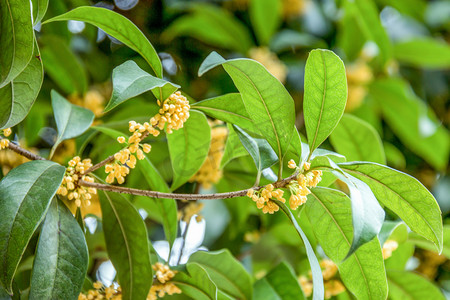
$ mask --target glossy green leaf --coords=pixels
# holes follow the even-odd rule
[[[7,84],[23,71],[32,57],[34,45],[34,35],[30,13],[31,9],[29,1],[0,0],[0,14],[2,17],[0,21],[0,26],[2,34],[0,36],[0,88]]]
[[[367,161],[385,164],[386,160],[382,143],[380,136],[370,124],[358,118],[351,115],[344,114],[338,125],[330,136],[330,141],[333,146],[338,152],[346,157],[348,161]]]
[[[253,29],[258,39],[260,45],[268,45],[273,35],[277,29],[281,22],[282,4],[279,0],[251,0],[249,8],[250,19],[252,24]]]
[[[112,77],[113,85],[113,90],[111,98],[108,104],[105,108],[105,112],[107,112],[129,99],[151,90],[155,96],[162,102],[178,89],[179,86],[149,74],[140,68],[134,61],[129,60],[114,69]]]
[[[230,93],[227,94],[197,102],[192,104],[191,107],[199,110],[212,117],[223,121],[229,123],[240,126],[242,128],[251,132],[257,132],[252,120],[248,114],[244,105],[241,95],[238,93]]]
[[[146,299],[152,282],[150,279],[153,277],[150,256],[150,245],[148,239],[146,226],[139,213],[125,198],[118,194],[99,191],[99,197],[102,211],[103,229],[109,258],[117,271],[120,284],[122,288],[122,295],[123,299],[132,300]]]
[[[441,213],[440,209],[433,195],[416,179],[406,174],[388,167],[373,163],[358,162],[360,163],[344,163],[339,165],[344,171],[359,179],[367,184],[375,195],[378,201],[398,215],[412,230],[418,233],[434,243],[438,249],[442,249],[443,241],[443,231]]]
[[[282,300],[282,299],[277,293],[274,288],[270,285],[266,278],[263,278],[257,281],[256,281],[253,287],[254,292],[253,295],[253,299],[256,300]]]
[[[388,36],[380,20],[378,8],[377,7],[373,0],[356,0],[352,2],[349,1],[349,4],[346,9],[354,11],[352,14],[355,19],[356,23],[360,29],[366,37],[366,39],[375,42],[379,50],[379,54],[381,65],[383,65],[389,60],[392,55],[392,51],[390,41]]]
[[[433,243],[413,232],[411,232],[408,237],[408,241],[419,247],[427,250],[436,252],[436,247]],[[444,225],[443,230],[443,243],[442,254],[446,256],[446,257],[450,259],[450,225]]]
[[[442,300],[446,299],[438,287],[431,282],[425,278],[417,274],[411,272],[401,271],[388,271],[389,293],[389,299],[396,300],[402,300],[407,299],[414,300],[431,299]]]
[[[80,292],[85,278],[88,265],[88,251],[84,235],[76,220],[68,208],[60,201],[54,198],[47,213],[40,235],[33,266],[30,289],[30,299],[76,299]]]
[[[48,8],[49,0],[32,0],[33,20],[33,26],[39,23],[44,17]]]
[[[245,269],[242,264],[235,259],[228,250],[221,250],[212,252],[199,251],[190,256],[189,262],[196,262],[205,269],[212,281],[216,284],[217,288],[236,299],[252,299],[252,279]]]
[[[438,41],[431,38],[423,38],[419,39],[414,39],[399,43],[394,46],[394,57],[400,62],[409,65],[420,67],[435,69],[442,69],[444,70],[450,68],[450,47],[447,43]]]
[[[263,170],[270,167],[278,161],[278,158],[276,154],[272,149],[266,140],[254,138],[247,134],[247,133],[237,126],[233,126],[233,127],[239,138],[244,147],[253,159],[259,174]]]
[[[447,165],[450,152],[450,134],[439,122],[432,111],[418,98],[413,94],[409,85],[404,81],[400,79],[382,79],[374,82],[370,88],[370,93],[380,105],[385,120],[395,134],[397,135],[404,145],[421,157],[438,170],[444,170]]]
[[[289,147],[292,136],[295,121],[294,104],[293,100],[283,85],[259,63],[255,61],[247,59],[242,59],[224,60],[217,52],[212,52],[205,60],[200,67],[199,72],[200,76],[209,70],[219,65],[223,65],[225,71],[229,74],[237,88],[241,94],[245,108],[260,134],[265,137],[281,161]]]
[[[21,165],[11,170],[0,182],[0,209],[2,217],[0,219],[0,283],[10,292],[12,287],[11,284],[18,265],[29,241],[36,229],[43,219],[53,197],[62,181],[65,172],[65,168],[55,163],[48,161],[32,161]]]
[[[306,130],[311,151],[313,151],[328,137],[337,125],[344,112],[347,96],[347,83],[344,65],[340,58],[331,51],[318,49],[311,51],[307,60],[305,70],[304,100],[303,105]]]
[[[338,265],[341,278],[349,290],[359,299],[386,299],[388,287],[387,286],[386,277],[380,243],[376,238],[360,247],[344,261],[342,261],[350,250],[353,233],[352,219],[348,216],[352,214],[352,206],[349,198],[342,192],[326,188],[318,187],[311,190],[312,192],[308,197],[306,204],[306,214],[313,226],[314,233],[326,255]]]
[[[293,270],[285,262],[281,262],[264,277],[267,282],[274,291],[279,299],[288,300],[297,300],[306,299],[301,288]]]
[[[42,63],[39,57],[39,49],[35,43],[34,54],[29,63],[23,71],[9,83],[0,89],[0,105],[3,109],[3,111],[0,115],[0,128],[7,128],[15,126],[22,121],[27,116],[39,93],[44,76]]]
[[[86,71],[79,58],[73,53],[68,44],[63,38],[55,35],[46,35],[40,38],[41,50],[41,55],[44,66],[44,69],[46,73],[59,87],[62,91],[68,94],[78,93],[78,95],[82,95],[87,91],[88,85],[88,81]]]
[[[203,267],[196,263],[188,263],[186,266],[187,273],[183,272],[178,272],[175,276],[171,281],[173,283],[178,287],[179,287],[183,294],[193,299],[204,300],[212,300],[217,298],[218,291],[214,283],[209,276],[207,272]]]
[[[407,242],[408,243],[399,244],[398,248],[394,251],[393,250],[392,256],[385,260],[385,264],[386,270],[390,271],[391,270],[397,270],[401,271],[405,270],[406,265],[407,263],[413,255],[415,250],[415,248],[414,244]]]
[[[72,104],[54,90],[52,90],[51,93],[53,111],[58,131],[57,139],[52,149],[50,157],[52,156],[57,147],[62,141],[76,137],[85,132],[91,125],[94,119],[94,114],[91,110]]]
[[[187,36],[192,37],[210,45],[243,53],[247,53],[252,45],[252,38],[245,25],[240,22],[231,14],[226,10],[213,5],[208,5],[206,2],[201,4],[194,4],[188,5],[189,14],[181,17],[174,21],[163,33],[162,38],[164,41],[169,42],[180,36]]]
[[[298,224],[294,216],[289,208],[285,204],[275,200],[278,206],[279,205],[281,209],[287,216],[299,235],[305,245],[307,257],[311,268],[312,273],[313,285],[313,300],[324,299],[324,289],[322,271],[316,256],[312,247],[305,234]]]
[[[178,223],[177,205],[175,199],[167,199],[161,198],[153,200],[156,202],[159,212],[159,213],[162,218],[162,221],[166,238],[171,248],[177,236]],[[151,190],[163,192],[170,192],[169,188],[157,169],[151,162],[147,156],[145,159],[140,161],[137,167],[141,172],[148,184]]]
[[[381,229],[384,221],[385,213],[379,204],[376,198],[368,185],[359,179],[348,174],[327,157],[325,156],[321,156],[315,158],[312,162],[311,169],[320,169],[330,172],[346,184],[349,189],[352,209],[353,237],[352,245],[347,256],[351,255],[354,252],[362,245],[370,241],[377,236]]]
[[[92,126],[91,128],[96,130],[110,137],[115,140],[119,137],[122,136],[123,136],[127,135],[120,131],[107,127],[100,125],[96,125],[98,126]]]
[[[150,42],[138,28],[132,22],[121,15],[111,10],[105,8],[90,6],[80,6],[66,13],[43,22],[43,24],[58,21],[64,21],[73,20],[85,22],[96,26],[137,52],[145,59],[152,69],[157,77],[162,78],[162,65],[157,53]]]
[[[223,155],[220,166],[220,169],[223,169],[228,163],[229,162],[234,159],[243,156],[248,155],[247,151],[242,144],[232,125],[229,123],[227,124],[228,134]]]
[[[211,138],[211,130],[206,118],[201,112],[191,110],[189,118],[181,129],[173,131],[173,133],[167,135],[169,150],[174,177],[172,184],[172,190],[175,190],[187,181],[198,171],[205,160],[208,154]]]

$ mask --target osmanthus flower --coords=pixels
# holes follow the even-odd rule
[[[156,101],[160,107],[159,112],[155,116],[150,119],[150,124],[157,127],[162,131],[167,123],[167,133],[171,134],[173,130],[177,130],[183,127],[184,124],[190,116],[189,113],[190,108],[189,101],[182,95],[180,91],[177,91],[169,96],[162,104],[160,100]]]
[[[192,216],[196,215],[196,221],[199,222],[202,220],[202,216],[200,215],[200,211],[203,209],[204,205],[203,203],[195,202],[191,202],[183,208],[181,212],[179,212],[179,216],[183,221],[187,223],[191,221]]]
[[[382,253],[383,259],[387,259],[392,256],[392,254],[398,247],[398,242],[393,240],[387,240],[383,245],[382,249]]]
[[[104,286],[100,281],[98,281],[93,284],[94,289],[90,289],[86,294],[82,293],[79,294],[78,299],[79,300],[98,300],[102,299],[107,300],[121,300],[122,298],[121,287],[119,286],[115,287],[114,285],[110,285],[109,287]]]
[[[134,121],[129,121],[129,130],[133,134],[127,139],[122,136],[118,137],[117,141],[121,144],[127,143],[127,147],[114,154],[114,162],[105,165],[105,172],[108,173],[106,180],[107,183],[113,183],[115,178],[119,184],[124,183],[126,177],[129,173],[131,169],[135,168],[137,161],[145,158],[144,153],[149,153],[151,150],[151,145],[145,143],[141,145],[140,141],[144,134],[151,134],[155,136],[159,135],[159,131],[154,128],[147,122],[143,124],[137,123]]]
[[[346,72],[348,87],[348,97],[345,110],[348,111],[352,111],[358,108],[362,103],[364,99],[368,92],[367,85],[372,81],[373,77],[372,71],[370,67],[367,63],[365,57],[360,58],[355,62],[346,66]]]
[[[92,166],[91,159],[86,159],[82,160],[77,156],[69,161],[61,186],[58,188],[57,193],[58,194],[65,197],[70,201],[74,201],[77,207],[79,207],[82,205],[89,206],[91,202],[92,196],[97,193],[97,189],[93,188],[81,186],[79,184],[80,179],[87,182],[94,182],[94,178],[90,176],[84,174],[84,172]]]
[[[291,194],[289,202],[291,209],[296,210],[300,206],[307,202],[307,195],[311,193],[309,188],[316,187],[321,180],[322,172],[321,170],[314,170],[310,171],[310,163],[306,162],[303,165],[303,169],[299,168],[293,160],[288,161],[288,168],[295,169],[301,171],[297,177],[297,180],[293,180],[288,184]]]
[[[224,152],[225,142],[228,135],[228,131],[226,127],[222,126],[223,122],[219,121],[211,122],[210,120],[211,132],[211,142],[210,147],[207,158],[199,170],[189,181],[192,182],[196,181],[197,182],[207,189],[219,181],[222,176],[222,171],[220,168],[220,163],[222,159]]]
[[[324,281],[325,294],[324,296],[326,300],[341,293],[345,291],[345,287],[340,280],[336,276],[338,272],[338,268],[332,261],[328,259],[323,259],[320,263],[322,270],[322,274]],[[306,297],[311,296],[313,289],[312,274],[309,272],[308,276],[302,275],[298,278],[299,283]]]
[[[0,150],[7,148],[9,144],[9,140],[4,138],[1,138],[0,141]],[[7,128],[5,129],[4,129],[2,133],[3,133],[4,137],[6,137],[10,136],[12,132],[11,128]]]
[[[152,267],[155,272],[155,276],[153,284],[148,295],[147,300],[156,300],[158,297],[163,298],[166,294],[170,295],[177,294],[181,294],[182,292],[177,286],[169,281],[174,277],[177,272],[170,269],[169,266],[158,262],[154,265]]]
[[[247,195],[249,197],[255,202],[258,209],[262,209],[263,213],[267,213],[272,214],[278,211],[280,207],[271,199],[275,199],[281,202],[285,203],[285,199],[283,197],[284,191],[280,189],[274,189],[274,186],[272,184],[268,184],[268,185],[261,189],[257,191],[250,189],[248,190]]]

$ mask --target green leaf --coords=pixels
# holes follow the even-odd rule
[[[410,258],[413,256],[415,248],[414,244],[412,243],[406,242],[408,243],[399,244],[398,248],[392,253],[392,256],[385,260],[385,266],[388,271],[394,270],[398,270],[402,271],[405,270],[406,265]],[[428,242],[431,246],[432,244]]]
[[[248,114],[245,107],[240,94],[238,93],[230,93],[227,94],[197,102],[192,104],[191,107],[199,110],[212,117],[223,121],[229,123],[240,126],[240,127],[251,132],[257,132],[252,120]]]
[[[186,265],[187,273],[183,272],[178,272],[175,276],[171,281],[173,283],[178,287],[179,287],[183,294],[193,299],[204,300],[209,300],[216,299],[218,291],[214,283],[211,279],[206,271],[203,267],[196,263],[189,263]]]
[[[140,68],[135,62],[130,60],[122,64],[114,69],[112,77],[113,85],[113,92],[110,100],[104,111],[107,112],[129,99],[151,90],[155,96],[162,102],[178,89],[179,86],[149,74]]]
[[[277,29],[281,22],[282,3],[277,0],[251,0],[249,8],[250,19],[252,24],[252,26],[260,45],[268,45],[273,35]]]
[[[65,172],[65,168],[55,163],[48,161],[32,161],[21,165],[11,170],[0,182],[0,209],[2,217],[0,219],[0,281],[4,288],[11,292],[12,286],[12,280],[18,265],[28,243],[36,229],[43,219],[51,201],[62,181]]]
[[[117,138],[121,136],[123,136],[127,135],[122,132],[105,126],[106,125],[98,125],[96,126],[92,126],[91,128],[96,130],[110,137],[115,140],[117,140]]]
[[[421,248],[432,251],[436,252],[436,248],[435,244],[432,243],[426,239],[413,232],[411,232],[408,237],[408,241]],[[442,254],[446,256],[446,257],[450,259],[450,225],[444,225],[443,230],[443,243]]]
[[[282,300],[282,299],[277,293],[274,288],[270,285],[266,278],[263,278],[257,281],[256,281],[253,287],[254,292],[253,295],[253,299],[256,300]]]
[[[247,59],[242,59],[224,60],[217,52],[212,52],[205,60],[200,67],[199,72],[200,76],[209,70],[219,65],[223,65],[225,71],[229,74],[237,88],[241,94],[245,108],[260,134],[265,137],[279,158],[281,162],[289,147],[293,132],[295,120],[295,114],[294,101],[287,91],[284,86],[259,63],[255,61]]]
[[[45,24],[56,21],[64,21],[73,20],[85,22],[96,26],[137,52],[145,59],[152,69],[157,77],[162,78],[162,65],[157,53],[149,41],[144,35],[130,20],[115,12],[104,8],[89,6],[80,6],[66,13],[43,22]]]
[[[265,169],[270,167],[278,161],[278,158],[276,154],[272,149],[266,140],[253,138],[244,131],[237,126],[233,126],[235,131],[244,147],[253,159],[257,169],[258,173]]]
[[[404,222],[398,221],[385,221],[378,235],[378,239],[379,239],[381,245],[385,245],[383,244],[388,240],[394,240],[398,242],[402,243],[406,241],[408,236],[408,229]]]
[[[147,230],[145,224],[137,210],[124,198],[118,194],[101,191],[99,197],[102,211],[103,229],[109,258],[117,271],[120,284],[122,288],[122,295],[123,299],[146,299],[152,282],[153,272],[150,259],[150,245],[148,239]]]
[[[165,234],[170,247],[172,246],[177,236],[178,223],[177,205],[175,199],[167,199],[162,198],[154,200],[158,206],[160,217],[161,215]],[[137,167],[141,172],[148,184],[151,190],[163,192],[170,192],[170,190],[166,183],[156,168],[151,162],[147,156],[145,159],[140,161]]]
[[[285,262],[281,262],[264,277],[266,281],[275,292],[276,296],[280,299],[287,300],[297,300],[306,299],[301,288],[293,270]]]
[[[242,144],[232,125],[229,123],[227,123],[228,134],[223,155],[220,166],[220,169],[223,169],[228,163],[229,162],[235,158],[241,157],[249,154]]]
[[[276,203],[286,215],[296,230],[303,242],[305,246],[307,256],[311,268],[313,281],[313,300],[324,299],[324,289],[322,271],[316,256],[312,247],[305,234],[298,224],[294,216],[289,208],[283,203],[279,201],[275,200]]]
[[[54,198],[47,213],[40,235],[33,267],[30,288],[30,299],[76,299],[80,292],[85,278],[88,265],[88,251],[85,239],[84,234],[69,209],[60,201]]]
[[[330,142],[337,151],[345,156],[350,161],[368,161],[385,164],[386,160],[382,143],[380,136],[370,124],[352,115],[344,114],[338,125],[330,136]]]
[[[42,62],[39,57],[39,48],[35,43],[34,55],[24,70],[8,84],[0,89],[0,105],[3,109],[3,111],[0,115],[0,128],[7,128],[15,126],[22,121],[27,116],[39,93],[44,78]]]
[[[33,26],[34,26],[40,22],[44,17],[48,7],[49,1],[50,0],[32,0],[33,16]]]
[[[162,39],[167,43],[180,36],[189,36],[199,40],[207,44],[221,48],[240,52],[244,54],[248,52],[252,45],[252,38],[246,26],[240,22],[230,13],[226,10],[206,3],[188,5],[188,9],[192,13],[178,18],[163,32]]]
[[[401,271],[388,271],[389,293],[389,299],[396,300],[400,300],[407,299],[414,300],[431,299],[442,300],[446,299],[438,287],[423,277],[417,274],[411,272]]]
[[[72,104],[55,91],[53,89],[51,92],[52,106],[58,131],[58,135],[55,143],[53,146],[50,156],[51,158],[57,147],[62,141],[76,137],[85,132],[91,125],[94,119],[94,114],[91,110]]]
[[[375,195],[378,201],[398,215],[411,229],[434,243],[440,252],[443,245],[443,231],[441,213],[440,209],[433,195],[416,179],[406,174],[388,167],[373,163],[342,163],[338,165],[348,173],[366,183]]]
[[[53,80],[64,93],[71,94],[76,93],[79,95],[84,95],[88,87],[88,81],[86,72],[78,57],[73,53],[65,40],[58,36],[54,35],[46,35],[40,38],[41,48],[41,55],[46,74]]]
[[[28,64],[33,54],[34,40],[34,35],[30,13],[31,10],[29,1],[0,0],[0,14],[2,17],[0,23],[1,32],[0,39],[0,88],[7,84],[22,72]]]
[[[356,0],[352,2],[349,1],[346,10],[351,10],[351,13],[353,16],[360,29],[366,37],[366,39],[374,42],[378,45],[380,61],[382,66],[389,60],[392,55],[392,51],[390,42],[387,34],[384,28],[381,23],[378,10],[376,5],[373,0]]]
[[[175,190],[191,178],[200,168],[208,154],[211,138],[211,130],[206,118],[203,113],[191,110],[189,118],[181,129],[177,130],[172,133],[167,135],[169,150],[174,177],[172,184],[172,190]]]
[[[425,160],[435,168],[439,170],[443,170],[447,167],[450,150],[450,143],[449,132],[440,123],[431,110],[418,98],[413,93],[408,83],[400,79],[384,79],[375,81],[371,86],[370,91],[371,95],[378,101],[382,110],[384,118],[391,129],[399,138],[405,146]]]
[[[418,38],[396,44],[394,47],[394,56],[402,63],[413,66],[434,69],[440,69],[444,70],[450,67],[450,46],[444,42],[441,42],[431,38]]]
[[[376,237],[380,231],[384,221],[385,213],[379,204],[369,186],[361,180],[346,173],[331,160],[328,157],[322,156],[314,159],[311,165],[311,169],[319,168],[330,172],[346,184],[349,190],[350,194],[352,209],[353,233],[353,238],[352,245],[347,256],[351,255],[355,251],[361,246]]]
[[[342,192],[326,188],[319,187],[312,189],[305,207],[307,217],[313,225],[314,233],[327,256],[331,259],[338,265],[341,278],[349,290],[359,299],[386,299],[387,293],[387,286],[385,270],[382,256],[380,243],[376,238],[360,247],[353,254],[343,261],[351,247],[353,232],[352,220],[348,217],[352,212],[352,206],[349,198]]]
[[[272,51],[277,53],[285,51],[292,51],[299,48],[322,47],[326,47],[326,44],[321,40],[308,33],[299,32],[294,30],[288,29],[283,29],[276,33],[271,40],[270,44],[270,48]]]
[[[223,291],[235,299],[252,299],[252,279],[245,269],[231,254],[228,250],[221,250],[212,252],[199,251],[190,256],[189,262],[196,262],[205,269],[212,281],[216,284],[217,288]]]
[[[344,112],[347,96],[347,84],[344,64],[339,57],[329,50],[312,50],[307,60],[305,70],[304,101],[303,105],[306,130],[311,151],[314,151],[332,132],[338,123]]]

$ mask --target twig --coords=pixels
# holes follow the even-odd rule
[[[46,160],[46,159],[25,149],[21,147],[13,142],[9,142],[8,147],[11,150],[31,160]]]

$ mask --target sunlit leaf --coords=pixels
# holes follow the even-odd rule
[[[260,44],[262,45],[266,45],[269,43],[272,36],[281,22],[282,4],[279,0],[251,0],[249,8],[250,19],[254,30]]]
[[[178,287],[179,287],[183,294],[192,298],[192,299],[205,300],[212,300],[216,299],[218,292],[216,286],[209,276],[205,269],[197,263],[188,263],[186,266],[187,273],[183,272],[178,272],[175,276],[171,281],[173,283]]]
[[[414,39],[399,43],[394,45],[394,56],[402,63],[414,66],[435,69],[448,69],[450,66],[450,48],[448,44],[431,38],[423,38],[421,39]]]
[[[388,271],[389,293],[389,298],[393,300],[398,300],[409,299],[414,300],[431,299],[442,300],[446,299],[438,287],[425,278],[417,274],[411,272],[401,271]]]
[[[293,270],[285,262],[281,262],[281,263],[269,272],[264,278],[264,282],[268,284],[275,293],[276,294],[271,296],[277,299],[286,299],[299,300],[306,299],[301,288]],[[263,293],[258,295],[264,299]],[[269,296],[271,293],[267,291]],[[260,297],[255,299],[261,299]]]

